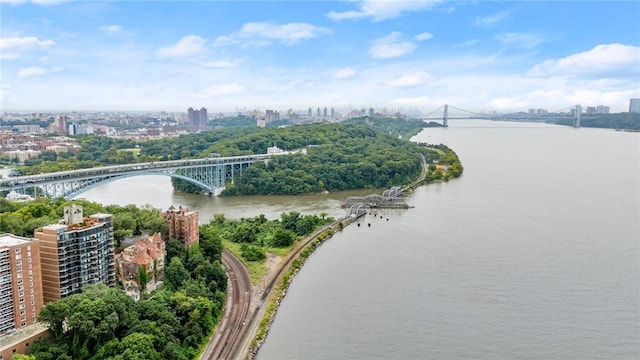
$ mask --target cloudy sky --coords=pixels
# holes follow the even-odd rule
[[[305,109],[309,107],[418,109],[426,113],[446,103],[473,111],[510,111],[543,108],[552,111],[579,104],[583,106],[607,105],[615,112],[628,110],[629,98],[640,97],[640,1],[419,1],[395,2],[371,1],[114,1],[0,0],[0,110],[151,110],[184,111],[188,107],[207,107],[210,112],[240,109]]]

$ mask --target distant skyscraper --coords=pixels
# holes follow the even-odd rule
[[[324,107],[323,112],[323,116],[326,118],[328,115],[328,111],[327,107]]]
[[[194,117],[194,109],[191,107],[189,107],[188,110],[187,122],[189,125],[193,125]]]
[[[310,108],[312,107],[308,108],[308,117],[311,118],[312,116],[312,108]]]
[[[317,117],[320,117],[321,115],[321,111],[319,107],[317,109]]]
[[[331,117],[332,119],[335,118],[335,111],[333,107],[331,109]]]
[[[208,118],[207,109],[203,107],[202,107],[199,112],[199,120],[197,125],[195,125],[199,127],[208,125]]]
[[[206,126],[208,122],[208,118],[207,109],[203,107],[199,110],[194,110],[191,106],[188,110],[188,114],[187,121],[189,125],[195,127]]]
[[[374,108],[369,108],[369,116],[372,117],[374,116]]]
[[[632,98],[631,100],[630,98],[629,111],[631,113],[640,113],[640,98]]]
[[[66,116],[62,115],[58,115],[56,122],[56,132],[59,134],[66,134],[67,132],[67,127]]]

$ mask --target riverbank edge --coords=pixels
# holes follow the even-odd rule
[[[335,233],[340,231],[353,222],[358,218],[344,217],[324,227],[306,239],[304,244],[293,254],[288,258],[287,262],[283,265],[281,274],[277,277],[275,281],[277,285],[271,293],[266,297],[264,308],[266,309],[261,319],[249,346],[246,352],[246,359],[254,359],[267,338],[270,328],[276,317],[280,305],[282,301],[286,296],[288,288],[299,271],[310,255],[321,245],[328,239],[332,238]]]
[[[263,308],[264,312],[258,325],[251,331],[252,335],[252,339],[249,346],[240,351],[240,358],[254,360],[260,349],[265,342],[272,324],[275,320],[281,302],[287,294],[288,288],[306,260],[322,243],[333,236],[336,228],[340,231],[350,224],[356,221],[358,218],[346,216],[325,226],[308,237],[303,244],[293,253],[288,258],[279,271],[280,273],[273,281],[278,284],[275,290],[271,290],[265,299]],[[426,159],[423,154],[420,154],[422,169],[421,173],[416,180],[407,185],[404,189],[412,191],[419,186],[431,183],[427,180],[428,166]],[[254,316],[259,314],[261,308],[256,308]],[[255,317],[252,322],[256,320]]]

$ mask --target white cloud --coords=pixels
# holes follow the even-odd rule
[[[508,47],[513,47],[526,49],[530,49],[535,47],[540,44],[543,40],[541,37],[535,34],[525,33],[503,33],[496,35],[496,39],[504,45]]]
[[[0,59],[7,60],[17,59],[22,56],[22,52],[31,50],[44,49],[56,44],[53,40],[41,40],[33,36],[31,37],[8,37],[0,38]]]
[[[507,19],[510,17],[510,13],[507,11],[503,11],[495,14],[482,17],[478,17],[474,20],[474,24],[476,25],[483,26],[490,26]]]
[[[100,27],[100,30],[108,32],[118,32],[122,31],[123,27],[120,25],[104,25]]]
[[[427,32],[424,32],[414,36],[414,39],[417,41],[424,41],[433,38],[433,36],[431,33]]]
[[[156,54],[161,57],[165,57],[176,58],[190,56],[195,55],[201,53],[204,49],[204,45],[206,42],[206,40],[198,36],[190,34],[183,37],[175,44],[173,45],[158,49]]]
[[[0,38],[0,49],[4,50],[7,49],[26,50],[36,48],[45,48],[53,45],[56,43],[52,40],[40,40],[36,37],[6,37],[4,38]]]
[[[527,73],[527,75],[534,76],[548,76],[560,74],[594,74],[612,71],[637,70],[640,63],[640,47],[620,44],[605,44],[597,46],[590,50],[558,59],[548,60],[534,66]]]
[[[230,83],[228,84],[218,84],[210,86],[204,89],[199,93],[193,93],[192,96],[198,98],[207,98],[223,96],[239,94],[245,91],[245,87],[246,86],[234,83]]]
[[[422,71],[419,71],[414,73],[405,75],[395,79],[387,81],[386,84],[393,87],[414,87],[426,84],[428,82],[434,80],[434,77]]]
[[[406,40],[400,32],[392,32],[392,33],[372,41],[371,45],[369,49],[369,54],[374,58],[391,58],[400,57],[411,53],[416,49],[416,45],[410,41]]]
[[[293,23],[279,24],[271,22],[248,22],[243,25],[240,30],[229,35],[218,37],[213,44],[218,46],[231,45],[254,46],[260,46],[267,45],[273,41],[277,41],[288,46],[297,44],[305,40],[319,37],[320,35],[332,33],[330,29],[320,27],[307,23]]]
[[[348,67],[339,70],[334,73],[333,78],[337,80],[344,80],[352,78],[356,75],[356,71],[353,69]]]
[[[332,11],[327,14],[327,17],[338,21],[340,20],[370,18],[375,22],[398,17],[405,13],[412,12],[416,12],[431,9],[436,5],[443,1],[439,0],[398,1],[364,0],[357,2],[358,10],[351,10],[342,12]]]
[[[220,69],[233,68],[237,66],[238,66],[238,62],[231,61],[225,60],[217,60],[219,61],[214,61],[204,62],[200,63],[200,65],[206,68],[215,69]]]
[[[32,66],[34,67],[25,68],[21,68],[18,72],[17,76],[19,77],[17,78],[38,77],[43,75],[46,73],[46,69],[43,68],[38,66]]]

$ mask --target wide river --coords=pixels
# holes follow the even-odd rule
[[[316,250],[292,284],[258,358],[262,359],[640,359],[640,134],[598,129],[560,127],[552,125],[458,120],[448,128],[427,128],[413,140],[446,144],[458,153],[465,169],[462,177],[446,183],[423,186],[407,197],[413,209],[379,211],[360,220],[361,226],[351,225]],[[101,203],[133,204],[167,208],[171,203],[199,210],[201,222],[206,222],[216,213],[224,213],[228,219],[264,214],[273,219],[286,210],[341,216],[340,200],[356,192],[296,197],[214,198],[174,193],[166,177],[138,177],[114,182],[86,193],[82,196]]]

